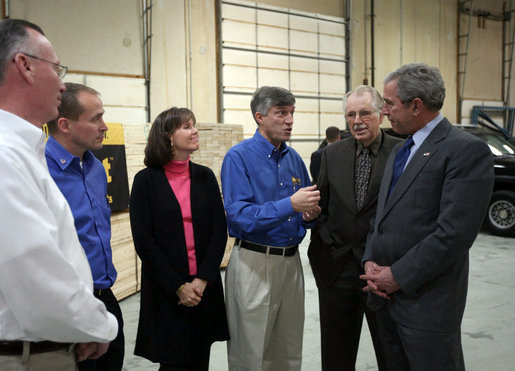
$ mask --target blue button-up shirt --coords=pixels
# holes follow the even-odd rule
[[[45,150],[48,167],[51,175],[68,202],[72,211],[79,240],[87,255],[91,269],[95,289],[105,289],[111,287],[116,279],[117,273],[112,261],[112,254],[110,242],[111,235],[110,220],[111,214],[107,199],[107,182],[105,170],[101,163],[90,151],[86,151],[83,156],[83,165],[81,169],[80,160],[69,152],[53,138],[49,137]]]
[[[303,221],[302,214],[294,211],[291,204],[290,197],[299,189],[310,185],[309,176],[304,163],[298,153],[292,148],[283,143],[279,151],[269,141],[256,131],[255,135],[231,148],[226,155],[223,162],[221,173],[222,187],[229,231],[231,236],[261,244],[277,246],[287,246],[299,244],[305,235],[306,231],[313,223],[307,223]]]

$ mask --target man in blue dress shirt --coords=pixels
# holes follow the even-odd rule
[[[251,110],[258,127],[254,136],[232,147],[226,155],[222,167],[221,178],[229,231],[230,235],[237,238],[226,273],[226,304],[231,339],[228,344],[229,370],[301,370],[304,312],[304,282],[298,247],[311,223],[321,213],[318,204],[320,196],[316,186],[311,186],[307,170],[299,154],[284,142],[289,141],[292,130],[295,99],[292,93],[280,87],[261,87],[252,95]]]
[[[96,360],[89,359],[79,363],[79,370],[122,370],[124,351],[123,321],[120,307],[110,288],[116,280],[117,272],[112,261],[112,254],[110,242],[111,234],[110,218],[111,214],[107,199],[107,180],[105,170],[102,164],[90,151],[102,148],[105,133],[108,129],[103,120],[104,109],[97,91],[81,84],[66,83],[66,90],[62,95],[58,118],[48,123],[49,135],[45,151],[48,167],[51,175],[67,200],[72,211],[78,236],[88,258],[94,281],[94,295],[104,303],[108,311],[114,314],[118,321],[119,327],[117,337],[112,341],[106,354]]]

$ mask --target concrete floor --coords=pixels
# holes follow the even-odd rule
[[[468,371],[497,370],[515,370],[515,251],[515,238],[503,238],[481,233],[472,247],[470,255],[470,274],[468,300],[462,325],[462,339],[466,366]],[[300,248],[304,269],[306,293],[304,342],[303,353],[303,371],[320,371],[320,343],[317,290],[306,254],[309,238],[309,231]],[[159,366],[133,354],[139,307],[139,293],[121,301],[121,305],[125,322],[126,356],[123,370],[157,370]],[[378,370],[365,320],[356,366],[356,370]],[[212,345],[210,367],[212,371],[227,371],[227,360],[226,343],[219,342]]]

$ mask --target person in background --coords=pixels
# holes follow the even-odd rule
[[[135,175],[130,200],[130,216],[132,232],[136,250],[142,261],[141,294],[141,304],[135,350],[135,354],[161,364],[159,370],[208,370],[211,344],[215,341],[223,341],[229,339],[221,278],[219,269],[227,241],[227,225],[218,184],[214,174],[209,168],[190,161],[190,155],[199,148],[199,136],[194,114],[189,109],[173,107],[159,114],[151,128],[145,152],[145,168]]]
[[[309,176],[303,161],[296,151],[286,145],[292,132],[295,98],[291,92],[282,88],[265,86],[256,90],[252,96],[251,105],[252,114],[258,126],[254,136],[232,147],[224,158],[221,174],[223,191],[230,235],[237,238],[226,272],[226,299],[231,339],[228,343],[229,370],[301,370],[304,315],[304,281],[298,246],[312,222],[319,214],[319,191],[310,184]]]
[[[65,83],[66,91],[62,93],[58,117],[46,123],[50,135],[46,144],[45,153],[50,174],[67,200],[72,211],[79,240],[88,258],[94,281],[94,295],[106,305],[106,309],[116,317],[118,322],[118,334],[111,343],[107,352],[98,359],[80,362],[78,366],[80,371],[97,370],[120,371],[123,365],[124,353],[124,339],[122,311],[111,289],[116,280],[117,272],[113,264],[111,246],[111,226],[110,219],[111,213],[107,198],[107,179],[104,167],[91,151],[102,148],[103,139],[108,128],[103,119],[104,109],[98,91],[81,84]]]
[[[322,153],[325,147],[319,149],[311,154],[310,171],[313,183],[317,183],[318,177],[320,170],[322,155]],[[334,126],[331,126],[326,129],[326,136],[327,146],[336,142],[340,140],[340,131],[338,127]]]
[[[308,255],[319,292],[322,370],[354,370],[357,356],[363,318],[365,313],[372,339],[379,370],[387,370],[376,326],[375,313],[366,307],[366,294],[362,290],[365,284],[359,277],[363,272],[361,265],[367,235],[370,229],[370,221],[375,215],[380,184],[387,158],[392,149],[401,140],[383,133],[379,128],[383,120],[382,108],[384,103],[382,98],[375,88],[361,85],[346,94],[344,101],[344,112],[352,136],[327,147],[324,151],[318,183],[321,198],[320,203],[322,211],[312,232]]]
[[[107,351],[110,341],[114,339],[118,330],[116,318],[106,311],[105,305],[93,296],[93,280],[87,258],[77,236],[72,213],[66,200],[48,172],[44,154],[45,135],[41,129],[43,124],[56,117],[65,87],[61,80],[68,69],[61,65],[53,47],[39,26],[24,20],[6,19],[0,21],[0,260],[0,370],[76,370],[77,361],[99,357]]]
[[[377,321],[388,370],[465,370],[461,339],[461,326],[466,300],[469,264],[469,251],[480,229],[489,203],[494,178],[492,153],[484,142],[458,128],[452,126],[440,113],[445,97],[444,81],[438,69],[422,63],[406,64],[385,77],[383,96],[385,103],[382,113],[390,119],[394,132],[410,136],[392,151],[387,162],[379,193],[377,211],[373,228],[367,239],[363,260],[366,274],[360,277],[368,282],[364,290],[369,292],[368,306],[377,312]]]

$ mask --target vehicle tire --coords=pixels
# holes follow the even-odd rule
[[[514,237],[515,235],[515,192],[501,190],[493,192],[485,220],[486,225],[490,232],[495,235]]]

